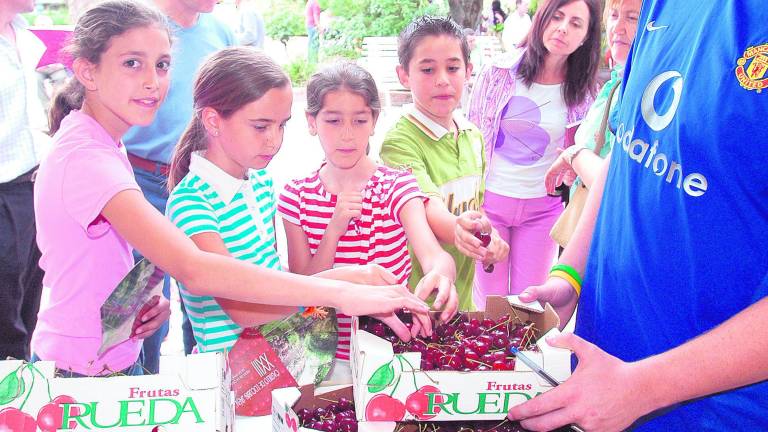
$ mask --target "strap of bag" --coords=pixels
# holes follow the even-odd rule
[[[621,79],[619,79],[609,93],[604,112],[602,120],[598,131],[594,138],[596,143],[594,151],[595,154],[599,155],[605,143],[605,133],[606,131],[608,118],[611,110],[611,103],[616,90],[620,87]]]

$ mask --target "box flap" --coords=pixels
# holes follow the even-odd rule
[[[226,365],[225,354],[218,352],[211,352],[207,353],[202,353],[185,356],[161,356],[160,375],[177,375],[185,386],[191,390],[204,390],[218,388],[221,384]]]
[[[486,302],[486,307],[485,314],[492,319],[497,319],[505,315],[514,316],[523,322],[531,320],[542,335],[553,328],[559,327],[560,321],[554,309],[547,302],[542,313],[533,311],[530,306],[522,306],[515,303],[520,302],[514,299],[502,296],[488,296]]]
[[[570,350],[554,347],[545,342],[547,338],[559,335],[560,333],[559,328],[553,328],[537,341],[537,345],[546,360],[541,367],[554,378],[561,382],[567,380],[571,374],[570,362],[572,354]]]

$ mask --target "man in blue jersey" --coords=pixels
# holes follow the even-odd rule
[[[509,416],[532,430],[546,430],[573,423],[588,431],[649,430],[667,431],[700,430],[768,430],[768,238],[768,133],[768,11],[763,0],[724,0],[713,2],[686,0],[644,0],[638,34],[626,68],[621,107],[612,124],[616,134],[614,149],[591,193],[576,233],[561,258],[562,269],[585,275],[580,299],[577,294],[578,277],[571,284],[555,273],[544,285],[529,288],[521,298],[550,301],[565,323],[579,302],[575,333],[554,338],[553,345],[571,349],[579,360],[572,376],[562,385],[510,410]]]
[[[235,39],[228,26],[216,19],[211,13],[217,0],[155,0],[155,4],[167,16],[174,39],[171,66],[171,82],[166,98],[158,111],[152,124],[148,126],[131,128],[123,139],[137,181],[147,199],[164,214],[168,197],[167,179],[171,157],[174,147],[193,116],[193,81],[198,67],[208,55],[221,49],[235,44]],[[154,373],[158,372],[160,344],[168,331],[167,324],[144,342],[143,365],[148,371]],[[190,325],[185,321],[184,336],[185,351],[188,355],[195,345]],[[165,295],[169,296],[168,280],[166,276]]]

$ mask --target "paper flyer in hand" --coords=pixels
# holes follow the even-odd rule
[[[142,324],[141,317],[148,310],[155,305],[162,295],[164,272],[145,258],[135,265],[117,286],[101,307],[102,341],[98,354],[102,354],[111,348],[129,339],[137,328]]]

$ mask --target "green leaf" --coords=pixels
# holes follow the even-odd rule
[[[377,393],[382,391],[392,383],[395,375],[393,366],[391,361],[377,369],[373,374],[367,384],[369,393]]]
[[[15,370],[6,376],[0,383],[0,405],[8,404],[24,393],[25,388],[23,380],[19,380],[17,374],[18,370]]]

